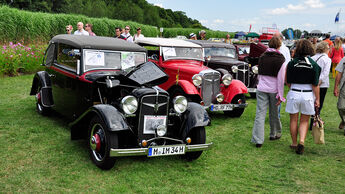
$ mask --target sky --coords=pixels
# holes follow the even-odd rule
[[[325,33],[330,32],[338,35],[345,36],[345,0],[241,0],[237,1],[233,0],[146,0],[151,4],[175,11],[184,11],[188,17],[199,20],[205,26],[213,30],[217,30],[233,32],[238,31],[244,31],[248,32],[251,24],[252,26],[251,31],[261,33],[263,27],[272,27],[276,26],[281,31],[287,28],[305,30],[309,32],[313,30],[320,30]],[[335,16],[340,10],[339,22],[335,23]]]

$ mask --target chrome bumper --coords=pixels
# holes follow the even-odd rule
[[[110,152],[110,157],[114,157],[129,156],[133,156],[148,155],[148,152],[149,148],[133,148],[129,149],[111,149]],[[211,148],[213,144],[214,143],[210,143],[208,144],[202,144],[190,145],[186,145],[185,150],[185,152],[191,152],[207,150]]]

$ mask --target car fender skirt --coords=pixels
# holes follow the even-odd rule
[[[92,117],[97,116],[103,120],[107,127],[107,130],[112,131],[120,131],[129,130],[129,126],[128,126],[125,118],[122,113],[117,110],[114,106],[106,104],[99,104],[91,107],[77,119],[74,122],[70,123],[71,131],[71,136],[72,140],[83,138],[85,134],[83,133],[87,132],[87,128]]]
[[[241,81],[237,80],[232,80],[231,84],[227,87],[223,87],[222,86],[221,91],[224,96],[224,101],[227,103],[231,103],[233,97],[239,94],[249,93],[248,92],[248,90],[246,86]]]
[[[184,116],[185,116],[185,123],[182,127],[182,139],[186,138],[190,130],[196,127],[201,127],[209,125],[210,121],[211,122],[207,112],[202,106],[198,104],[193,102],[189,102],[188,105],[187,109]]]
[[[54,104],[52,93],[51,81],[50,78],[49,74],[45,71],[40,71],[36,73],[34,78],[33,81],[30,93],[30,95],[36,95],[38,91],[38,88],[41,88],[42,91],[41,96],[41,101],[43,106],[46,107],[52,107]]]

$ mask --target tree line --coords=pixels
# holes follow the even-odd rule
[[[54,13],[82,14],[91,17],[95,17],[99,18],[106,17],[111,19],[115,19],[128,21],[132,21],[140,23],[159,27],[176,28],[201,28],[208,29],[197,20],[187,17],[185,12],[179,11],[173,11],[170,9],[165,9],[151,4],[144,0],[48,0],[0,0],[0,4],[24,10],[39,12]]]

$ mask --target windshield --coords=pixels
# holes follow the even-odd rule
[[[177,59],[184,59],[199,60],[203,60],[203,56],[202,49],[200,48],[194,48],[176,47],[162,47],[162,53],[164,60]]]
[[[131,68],[143,63],[146,62],[146,53],[142,52],[133,52],[117,51],[95,50],[88,49],[84,50],[84,70],[85,72],[90,70],[99,69],[106,69],[123,70]]]
[[[213,56],[211,57],[218,56],[222,56],[234,58],[236,57],[236,53],[235,49],[225,48],[216,48],[212,47],[214,48],[204,48],[205,52],[205,57]]]

